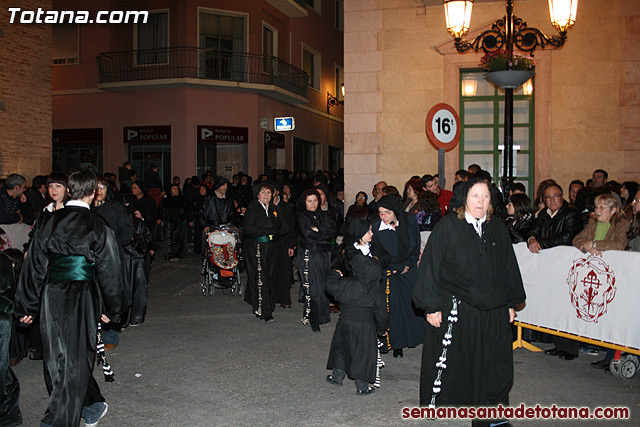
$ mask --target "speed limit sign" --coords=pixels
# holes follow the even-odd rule
[[[426,133],[429,140],[433,145],[440,149],[449,150],[453,148],[458,144],[460,135],[460,121],[457,112],[449,105],[444,103],[440,103],[431,108],[428,113],[425,123]]]

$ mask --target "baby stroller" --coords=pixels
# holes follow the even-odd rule
[[[221,289],[224,294],[229,293],[234,296],[243,294],[244,288],[240,279],[239,262],[242,258],[240,233],[237,227],[230,224],[225,224],[220,226],[214,231],[207,233],[206,237],[207,245],[203,262],[201,276],[202,274],[201,290],[203,296],[213,296],[216,289]]]

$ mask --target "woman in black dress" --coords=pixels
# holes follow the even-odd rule
[[[319,208],[321,198],[317,190],[305,190],[301,197],[302,207],[297,215],[296,226],[298,238],[297,263],[301,279],[301,287],[299,297],[299,301],[304,303],[302,324],[310,323],[313,332],[320,332],[320,325],[330,321],[329,300],[325,291],[325,283],[327,275],[331,269],[331,244],[336,234],[336,224],[327,214]]]
[[[417,311],[413,305],[411,299],[414,285],[417,279],[417,261],[419,256],[420,238],[417,222],[414,215],[404,212],[399,197],[392,195],[385,195],[377,203],[379,218],[373,219],[372,230],[374,234],[373,243],[390,254],[391,260],[388,266],[383,266],[387,271],[387,297],[389,316],[389,331],[385,350],[393,349],[394,357],[403,357],[403,347],[412,348],[422,343],[424,332],[424,322],[422,314]]]
[[[183,258],[186,248],[187,235],[186,234],[187,230],[188,208],[185,197],[180,194],[179,186],[173,183],[170,187],[170,192],[162,201],[160,205],[160,210],[163,222],[165,243],[164,254],[164,259],[169,259],[173,262]]]
[[[120,247],[120,258],[123,269],[124,284],[127,306],[131,306],[130,295],[132,285],[127,274],[127,268],[128,258],[123,249],[132,240],[134,232],[133,222],[130,214],[125,206],[117,200],[106,178],[102,176],[98,176],[98,186],[91,210],[99,214],[114,231],[116,238]],[[118,332],[122,326],[114,322],[110,322],[103,325],[103,340],[105,345],[105,349],[110,349],[118,346],[119,342]]]
[[[268,323],[274,321],[272,314],[275,307],[275,295],[277,280],[277,265],[276,260],[278,247],[276,243],[287,231],[287,225],[281,220],[279,210],[271,201],[274,188],[265,183],[260,185],[256,188],[258,192],[257,197],[249,203],[243,220],[244,246],[247,275],[247,287],[244,300],[252,306],[254,314],[260,319]]]
[[[486,183],[475,179],[464,183],[460,198],[464,204],[439,222],[430,236],[420,264],[420,278],[414,290],[413,299],[417,307],[424,309],[428,323],[425,332],[421,373],[420,404],[440,406],[480,406],[509,405],[508,395],[513,383],[513,356],[510,323],[515,319],[515,308],[524,302],[525,294],[520,273],[509,235],[500,218],[492,218],[490,189]],[[490,420],[474,421],[472,425],[490,425]]]

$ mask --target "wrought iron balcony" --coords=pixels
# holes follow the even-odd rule
[[[192,47],[175,47],[164,49],[101,53],[97,57],[99,76],[99,83],[109,83],[143,81],[162,79],[199,79],[218,80],[265,85],[273,85],[306,99],[309,78],[306,72],[276,57],[250,53],[203,49]]]

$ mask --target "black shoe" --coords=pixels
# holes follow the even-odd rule
[[[591,365],[593,368],[600,369],[604,369],[609,367],[610,363],[610,361],[608,361],[605,359],[595,362],[592,362]]]
[[[311,328],[313,333],[320,333],[321,331],[320,326],[318,325],[313,325],[312,323]]]
[[[554,348],[546,350],[543,352],[547,355],[553,356],[557,356],[562,352],[556,347],[554,347]]]
[[[362,390],[357,390],[357,395],[367,395],[375,393],[375,388],[373,387],[369,387],[365,390],[361,391]]]
[[[401,349],[394,349],[393,352],[393,357],[396,358],[403,358],[403,350]]]
[[[339,382],[334,379],[332,375],[327,375],[326,380],[328,382],[333,385],[340,386],[344,385],[343,384],[342,382]]]
[[[561,359],[566,360],[568,361],[573,360],[579,356],[572,354],[564,352],[561,351],[559,355],[557,356]]]
[[[266,323],[270,323],[274,322],[274,318],[271,316],[264,318],[264,320]]]
[[[38,350],[30,349],[28,352],[28,358],[31,360],[43,360],[43,354],[42,352]]]

